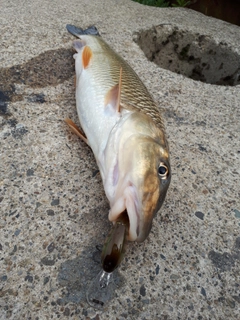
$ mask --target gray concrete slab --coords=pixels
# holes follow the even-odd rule
[[[7,319],[239,319],[240,303],[240,201],[239,189],[240,147],[239,142],[240,132],[240,86],[225,86],[202,83],[162,68],[148,60],[136,42],[141,32],[160,25],[167,25],[185,34],[200,35],[216,43],[216,47],[223,46],[239,56],[240,31],[239,27],[185,9],[157,8],[143,6],[127,0],[77,1],[10,1],[1,2],[0,71],[1,92],[0,113],[0,279],[0,319]],[[104,312],[96,311],[86,303],[85,292],[91,278],[95,276],[100,267],[96,245],[101,245],[111,227],[107,219],[108,205],[93,155],[88,147],[69,131],[63,120],[68,117],[78,122],[75,107],[73,79],[74,75],[71,44],[73,39],[64,28],[67,23],[85,27],[93,23],[98,28],[103,38],[129,62],[144,82],[158,103],[164,115],[170,145],[173,177],[165,204],[156,218],[149,238],[143,244],[129,243],[126,254],[118,273],[119,285],[115,298]]]

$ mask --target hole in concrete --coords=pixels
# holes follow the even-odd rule
[[[177,27],[169,25],[161,25],[137,34],[136,41],[149,60],[154,62],[161,67],[176,73],[181,74],[192,79],[212,84],[233,86],[240,84],[240,55],[226,43],[222,42],[218,43],[212,38],[210,36],[195,34],[185,30],[179,30]]]

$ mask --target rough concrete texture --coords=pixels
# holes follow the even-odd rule
[[[22,1],[1,1],[0,74],[1,89],[0,96],[1,129],[0,136],[1,151],[0,166],[0,227],[0,319],[7,319],[197,319],[239,319],[240,305],[240,203],[239,186],[240,150],[239,142],[240,130],[240,86],[226,86],[209,84],[191,79],[156,65],[160,58],[149,61],[137,43],[143,34],[158,29],[157,40],[176,29],[181,36],[190,34],[191,44],[184,39],[184,50],[179,50],[170,43],[178,40],[170,35],[168,49],[161,53],[171,55],[172,64],[178,65],[174,57],[182,57],[185,63],[198,59],[200,73],[205,68],[206,57],[194,56],[201,44],[208,47],[207,38],[213,44],[215,52],[220,51],[223,46],[229,57],[239,57],[240,31],[239,27],[184,9],[147,7],[127,0],[89,1],[84,0]],[[94,158],[90,149],[70,132],[62,119],[69,117],[78,123],[75,105],[73,80],[74,72],[71,45],[73,38],[64,28],[67,23],[83,27],[95,24],[105,40],[128,61],[144,82],[158,103],[164,115],[171,150],[172,182],[164,205],[154,221],[152,231],[144,244],[129,243],[125,257],[118,272],[119,286],[116,292],[116,297],[103,312],[94,309],[87,304],[85,295],[90,279],[94,277],[100,268],[99,253],[95,247],[102,244],[111,226],[107,219],[108,205]],[[238,58],[232,71],[219,77],[223,78],[232,75],[239,66]],[[232,61],[223,61],[222,69],[226,64],[231,69]],[[216,64],[221,68],[220,57],[216,57]],[[236,70],[235,84],[240,80]],[[183,72],[185,67],[172,71]],[[207,60],[215,61],[213,56]]]

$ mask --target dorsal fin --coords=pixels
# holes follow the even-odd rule
[[[121,90],[122,86],[122,66],[120,69],[119,83],[115,85],[109,90],[105,96],[105,105],[106,107],[110,106],[114,111],[119,113],[120,111]]]
[[[82,60],[83,68],[85,69],[87,68],[89,64],[93,54],[91,48],[89,46],[85,46],[82,53]]]
[[[117,106],[117,112],[120,112],[120,103],[121,97],[122,81],[122,66],[120,69],[119,83],[118,86],[118,91]]]

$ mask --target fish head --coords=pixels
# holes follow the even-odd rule
[[[171,172],[168,147],[164,134],[164,132],[154,127],[152,130],[145,131],[138,133],[129,135],[122,145],[121,150],[121,154],[118,159],[118,182],[112,207],[108,218],[113,221],[118,218],[122,211],[127,210],[129,221],[129,231],[128,240],[141,242],[145,240],[151,229],[153,218],[159,210],[163,203],[171,180]]]
[[[130,226],[129,227],[129,239],[138,241],[140,242],[145,240],[151,229],[153,219],[163,204],[170,182],[171,176],[171,172],[168,153],[161,145],[151,138],[147,137],[132,137],[128,142],[128,147],[127,147],[129,154],[125,156],[129,159],[128,167],[131,166],[131,170],[128,176],[129,186],[125,189],[126,207],[128,213]]]

